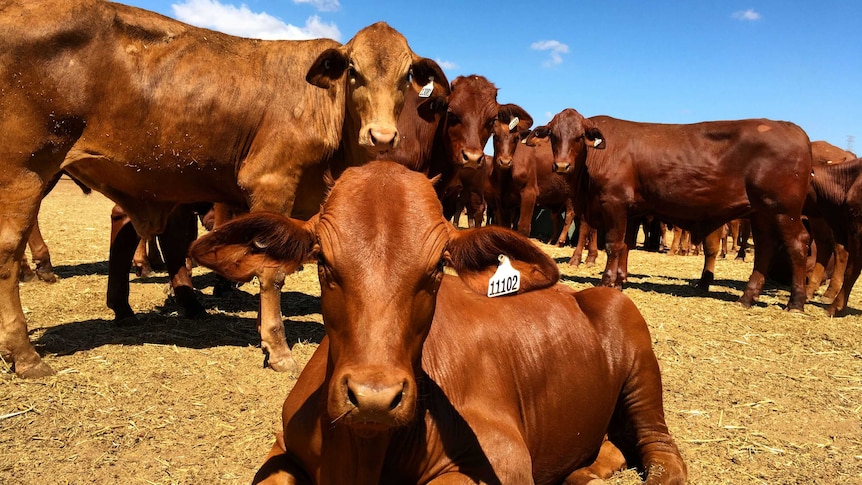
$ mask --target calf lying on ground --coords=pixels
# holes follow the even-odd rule
[[[306,222],[267,212],[241,217],[200,238],[191,248],[194,259],[234,279],[247,280],[262,266],[289,272],[308,259],[317,258],[321,292],[321,307],[327,335],[303,371],[283,406],[283,431],[254,481],[258,483],[562,483],[585,483],[597,477],[607,477],[625,464],[612,445],[602,443],[605,435],[647,472],[647,483],[685,483],[687,469],[665,425],[660,374],[646,323],[633,303],[618,291],[600,287],[578,292],[557,283],[560,274],[554,262],[527,239],[509,230],[492,226],[459,231],[446,221],[430,180],[392,162],[376,162],[346,171],[334,185],[318,217]],[[518,294],[495,299],[485,296],[500,258],[507,265],[504,255],[520,273]],[[444,275],[444,265],[450,265],[460,276]]]

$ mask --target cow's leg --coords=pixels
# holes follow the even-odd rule
[[[565,216],[562,229],[557,240],[556,245],[559,247],[563,247],[566,243],[568,239],[568,233],[571,227],[574,222],[574,211],[573,202],[571,199],[567,199],[564,208],[565,212]]]
[[[36,268],[35,272],[37,277],[41,280],[48,283],[56,283],[57,277],[53,271],[49,250],[40,230],[37,215],[37,219],[29,236],[28,242],[33,262]]]
[[[727,241],[728,233],[729,233],[727,224],[723,224],[720,229],[721,233],[720,234],[720,252],[719,254],[721,258],[725,258],[728,252]]]
[[[153,268],[150,262],[150,257],[153,252],[158,253],[158,247],[155,236],[147,239],[140,239],[138,243],[132,259],[132,265],[135,269],[136,275],[140,277],[149,277],[153,272]]]
[[[810,239],[809,233],[802,222],[801,217],[782,214],[777,217],[776,222],[779,236],[786,249],[792,265],[792,274],[789,303],[786,310],[803,312],[806,299],[806,287],[805,283],[807,262],[807,255]]]
[[[587,229],[588,227],[583,217],[581,217],[579,222],[578,233],[578,240],[568,264],[575,266],[579,266],[581,263],[583,251],[587,241],[589,231]]]
[[[849,254],[844,245],[835,243],[833,252],[835,257],[832,274],[828,286],[821,299],[825,303],[832,303],[840,290],[844,285],[846,270],[849,260]]]
[[[626,211],[624,207],[616,207],[616,211],[608,207],[604,207],[603,220],[605,223],[606,239],[605,248],[607,255],[606,267],[602,276],[600,286],[622,288],[622,274],[624,270],[621,266],[622,259],[625,255],[626,251],[626,230],[627,222]]]
[[[744,218],[739,220],[739,249],[735,259],[738,261],[745,261],[746,252],[749,246],[748,241],[751,234],[751,222],[749,218]]]
[[[35,378],[50,375],[54,372],[41,358],[29,340],[25,316],[23,312],[20,298],[18,278],[27,240],[36,220],[42,192],[43,180],[35,173],[17,169],[1,171],[0,176],[0,357],[8,363],[12,364],[17,375],[27,378]],[[8,158],[0,155],[0,160],[7,162]]]
[[[252,485],[311,485],[313,482],[303,468],[290,455],[286,453],[283,437],[283,433],[279,432],[275,442],[267,456],[265,457],[263,465],[258,470],[254,476],[252,481]]]
[[[281,311],[281,291],[286,275],[280,268],[264,268],[258,276],[260,287],[260,304],[258,316],[258,329],[261,336],[261,348],[266,355],[265,364],[277,371],[295,373],[298,369],[298,365],[292,356],[285,337],[285,331]]]
[[[636,449],[636,454],[633,458],[640,457],[640,463],[647,475],[646,484],[686,484],[687,468],[667,427],[664,416],[661,378],[658,363],[652,351],[648,334],[631,337],[644,339],[635,361],[631,368],[633,373],[627,377],[609,431],[609,439],[622,450],[632,452],[632,444]]]
[[[747,308],[755,302],[760,294],[773,257],[778,245],[772,218],[760,214],[750,215],[752,235],[755,243],[754,252],[753,270],[743,294],[738,301],[742,305]]]
[[[206,314],[204,307],[200,304],[195,295],[191,279],[191,273],[186,261],[188,252],[188,247],[197,235],[197,221],[191,206],[181,204],[171,213],[164,233],[158,237],[162,250],[170,279],[171,287],[178,304],[183,308],[186,318],[193,318]]]
[[[521,190],[520,194],[521,196],[520,215],[517,228],[518,232],[526,237],[529,237],[531,230],[532,219],[535,208],[535,206],[537,195],[537,189],[528,185],[528,186]]]
[[[846,249],[848,257],[844,274],[843,283],[832,302],[827,309],[829,315],[834,316],[842,312],[846,309],[850,292],[862,270],[862,223],[852,222],[848,235]],[[837,262],[836,268],[833,272],[837,271]]]
[[[625,458],[621,451],[605,437],[597,457],[591,465],[577,470],[568,476],[563,483],[566,485],[595,485],[604,483],[603,480],[609,478],[615,473],[625,469],[627,463]]]
[[[824,218],[809,216],[808,218],[811,236],[814,241],[812,245],[815,253],[815,261],[814,266],[808,280],[806,291],[806,295],[808,299],[812,298],[822,283],[828,262],[832,255],[836,244],[832,230]]]
[[[115,314],[114,322],[119,325],[128,325],[137,324],[138,320],[129,304],[129,274],[136,248],[141,240],[129,219],[121,209],[117,210],[120,206],[115,206],[111,216],[112,220],[112,230],[109,253],[108,268],[108,276],[106,300],[107,305]]]
[[[588,232],[587,251],[587,256],[585,262],[587,268],[595,266],[598,255],[598,233],[597,229],[590,226],[589,224],[585,223],[584,230]]]
[[[740,246],[739,244],[740,228],[740,219],[735,219],[727,223],[727,227],[729,228],[729,232],[731,237],[731,246],[730,251],[738,251]]]
[[[36,274],[30,266],[29,261],[27,257],[26,252],[22,258],[19,269],[19,282],[29,282],[36,279]]]
[[[707,235],[703,242],[704,252],[704,264],[701,277],[697,285],[698,288],[704,291],[708,291],[710,286],[714,281],[715,277],[714,273],[716,265],[717,255],[722,244],[726,245],[726,235],[723,226]]]

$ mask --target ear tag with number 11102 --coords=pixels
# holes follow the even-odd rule
[[[517,293],[520,287],[520,272],[512,266],[508,257],[504,255],[499,255],[498,259],[500,263],[495,273],[489,280],[487,297],[495,297],[513,293]]]

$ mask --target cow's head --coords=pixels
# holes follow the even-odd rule
[[[404,104],[406,94],[411,88],[417,92],[434,79],[446,79],[441,69],[433,60],[417,56],[410,48],[405,37],[385,23],[379,22],[360,30],[346,45],[324,51],[315,61],[306,76],[307,81],[319,87],[328,88],[346,75],[347,115],[354,130],[358,126],[358,143],[372,152],[384,151],[394,148],[399,142],[397,120]]]
[[[482,167],[485,144],[491,136],[498,111],[497,96],[497,88],[484,77],[475,75],[457,77],[452,83],[452,91],[449,97],[447,118],[445,147],[450,160],[456,167],[477,168]]]
[[[510,230],[492,226],[459,232],[443,218],[442,208],[431,182],[424,175],[392,162],[374,162],[346,170],[333,187],[318,217],[307,223],[272,213],[255,213],[237,218],[197,240],[190,250],[195,260],[233,279],[246,279],[262,266],[281,267],[290,272],[301,262],[316,258],[321,289],[321,306],[329,347],[329,381],[327,407],[331,421],[368,433],[402,425],[414,418],[417,400],[416,376],[420,368],[422,348],[430,328],[445,267],[450,265],[470,288],[484,295],[490,278],[497,269],[499,254],[506,254],[521,274],[521,292],[552,285],[560,277],[555,263],[527,239]]]
[[[530,115],[520,106],[513,104],[500,105],[493,129],[493,145],[496,168],[503,170],[510,170],[513,163],[514,153],[520,141],[527,136],[533,121]]]
[[[605,148],[605,138],[591,120],[585,118],[574,109],[568,108],[559,113],[546,125],[535,128],[525,140],[526,144],[533,145],[533,138],[549,138],[554,156],[554,168],[557,173],[569,173],[585,163],[588,146],[592,148],[601,149]]]

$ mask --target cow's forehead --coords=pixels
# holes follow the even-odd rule
[[[485,117],[496,117],[498,106],[496,99],[497,89],[492,83],[482,76],[472,75],[470,76],[457,78],[452,84],[453,88],[449,98],[449,106],[452,111],[461,114],[458,112],[471,113],[480,113]]]
[[[346,46],[351,63],[359,70],[366,72],[367,76],[381,75],[395,71],[399,74],[403,71],[406,72],[413,60],[413,53],[409,46],[405,37],[385,23],[379,22],[361,30],[350,40]]]
[[[323,246],[336,245],[343,248],[356,246],[365,250],[372,244],[377,247],[397,244],[401,248],[399,252],[406,253],[406,248],[417,249],[431,231],[435,231],[442,218],[442,207],[430,181],[422,173],[411,171],[393,162],[372,162],[364,166],[347,169],[333,187],[323,207],[318,236]]]

